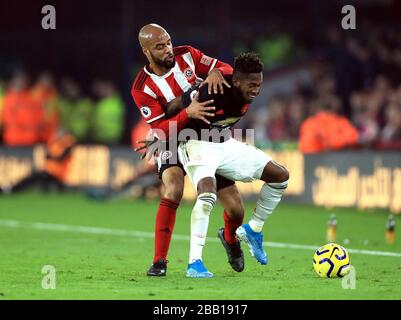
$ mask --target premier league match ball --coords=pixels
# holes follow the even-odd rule
[[[313,258],[313,266],[315,271],[320,277],[331,278],[342,277],[346,275],[350,270],[350,258],[349,254],[345,248],[337,244],[333,243],[329,243],[322,246],[318,249],[316,251]]]

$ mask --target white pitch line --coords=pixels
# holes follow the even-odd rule
[[[56,224],[36,222],[31,223],[14,220],[0,220],[0,227],[20,228],[40,230],[55,231],[80,233],[104,235],[122,236],[144,238],[153,238],[155,233],[131,230],[115,229],[109,228],[95,227],[72,225]],[[294,244],[274,242],[264,242],[263,245],[268,247],[285,248],[294,249],[311,250],[314,251],[320,246]],[[355,249],[346,249],[351,253],[369,255],[400,257],[401,257],[401,253],[391,252],[375,251]],[[189,241],[191,237],[184,235],[174,234],[173,239],[178,240]],[[219,242],[219,240],[215,238],[209,238],[207,242]]]

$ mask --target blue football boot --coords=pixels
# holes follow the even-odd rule
[[[254,232],[248,224],[245,224],[237,228],[236,233],[237,238],[241,241],[243,241],[249,245],[251,255],[255,257],[257,261],[263,265],[267,265],[267,256],[263,248],[263,234],[260,232]]]
[[[202,261],[202,260],[199,259],[188,265],[186,276],[192,278],[209,278],[213,277],[213,273],[209,272],[204,265]]]

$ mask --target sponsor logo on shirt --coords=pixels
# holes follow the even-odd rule
[[[211,57],[204,55],[203,55],[200,61],[200,63],[206,65],[206,66],[210,66],[212,62],[213,59]]]

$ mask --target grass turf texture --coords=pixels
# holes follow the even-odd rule
[[[312,266],[313,249],[266,247],[269,260],[268,266],[261,266],[249,253],[247,246],[243,245],[245,257],[245,270],[241,273],[234,272],[228,264],[223,246],[216,239],[217,229],[223,225],[222,209],[219,205],[214,209],[210,221],[208,238],[204,252],[205,265],[216,275],[211,279],[189,279],[185,277],[190,242],[179,237],[172,240],[169,256],[168,275],[163,278],[149,278],[145,274],[153,256],[153,229],[158,202],[123,200],[108,202],[91,202],[79,194],[54,194],[24,193],[10,196],[0,196],[0,221],[11,220],[19,221],[24,227],[12,228],[0,224],[0,299],[192,299],[401,299],[401,257],[378,256],[352,253],[351,262],[356,269],[356,290],[346,290],[341,287],[341,279],[322,279],[315,275]],[[298,206],[282,203],[264,226],[265,241],[319,246],[325,243],[327,220],[331,212],[336,212],[338,223],[337,242],[343,244],[343,239],[350,239],[347,248],[380,251],[401,252],[400,240],[396,245],[385,244],[384,234],[387,212],[363,212],[351,209],[327,210],[310,206]],[[142,236],[83,233],[64,231],[39,230],[32,227],[34,222],[147,232]],[[189,219],[192,205],[182,203],[178,211],[174,234],[189,236]],[[41,286],[42,276],[41,270],[44,265],[53,265],[56,269],[56,290],[44,290]],[[246,203],[246,222],[253,208],[253,203]],[[396,217],[399,226],[401,218]]]

